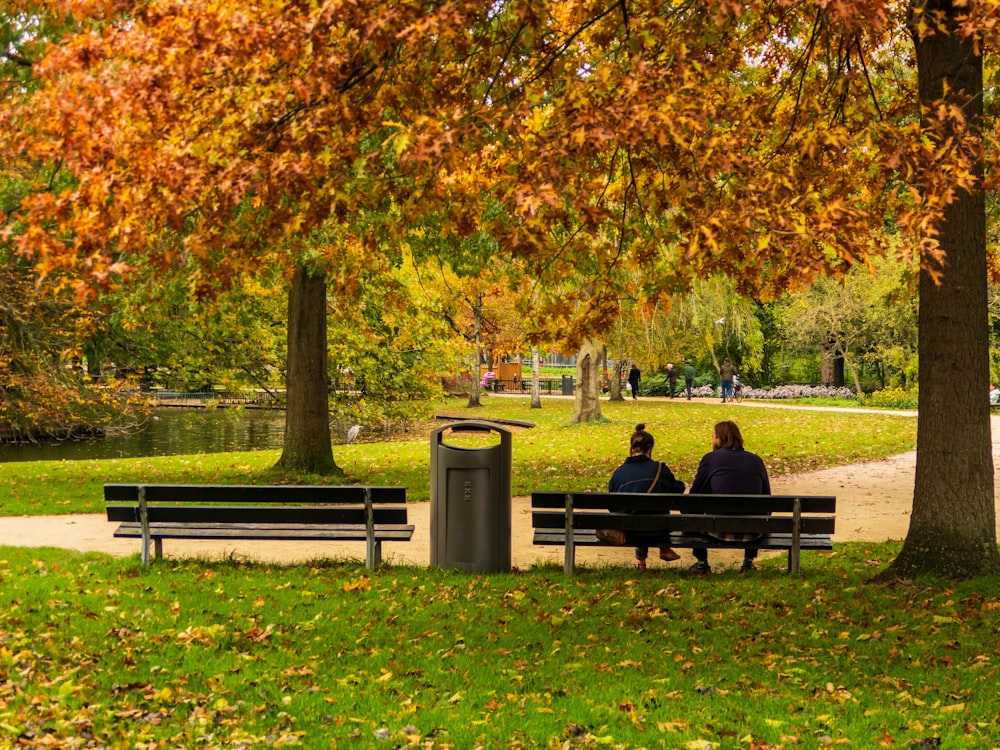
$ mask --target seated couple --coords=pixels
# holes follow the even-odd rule
[[[770,494],[769,478],[762,459],[755,454],[745,450],[740,430],[733,421],[724,421],[714,425],[711,451],[702,457],[690,490],[691,494]],[[684,493],[685,484],[676,479],[667,464],[652,459],[654,438],[645,428],[645,424],[638,424],[630,440],[630,455],[614,472],[609,483],[609,492],[656,493]],[[649,546],[658,546],[660,558],[666,561],[678,560],[680,556],[668,546],[663,546],[664,538],[657,534],[612,532],[599,533],[598,538],[612,544],[630,544],[634,546],[638,569],[646,569]],[[711,571],[707,548],[692,548],[695,561],[692,570],[707,573]],[[753,570],[757,549],[745,549],[742,571]],[[748,541],[760,535],[718,535],[727,541]]]

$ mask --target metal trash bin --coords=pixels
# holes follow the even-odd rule
[[[562,395],[567,396],[574,396],[575,380],[574,376],[568,375],[562,375]]]
[[[480,421],[463,421],[437,428],[431,434],[430,491],[430,564],[435,567],[457,569],[469,572],[509,572],[511,568],[511,473],[512,460],[511,432],[495,423]],[[444,432],[497,433],[500,439],[499,444],[473,448],[450,445],[444,442]]]

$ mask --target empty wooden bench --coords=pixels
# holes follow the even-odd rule
[[[156,559],[162,557],[162,539],[287,540],[312,541],[365,541],[367,567],[374,570],[381,562],[381,543],[385,541],[410,541],[415,527],[407,523],[406,492],[404,487],[323,486],[287,485],[276,486],[224,485],[170,485],[108,484],[104,486],[108,521],[120,523],[114,533],[114,537],[142,539],[141,552],[143,565],[149,565],[151,543],[155,548]]]
[[[758,548],[788,550],[788,572],[799,573],[802,550],[831,550],[834,529],[836,497],[830,496],[728,495],[657,494],[592,492],[534,492],[532,496],[532,523],[534,530],[534,545],[565,545],[565,573],[572,576],[575,563],[575,547],[604,545],[595,538],[595,529],[617,529],[627,532],[649,532],[669,534],[659,546],[734,549]],[[713,537],[712,533],[763,534],[760,538],[749,541],[726,541]],[[613,507],[627,512],[610,512]]]

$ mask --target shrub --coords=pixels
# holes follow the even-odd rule
[[[816,386],[812,385],[790,384],[766,388],[752,388],[744,384],[743,389],[744,398],[757,399],[794,399],[811,398],[834,399],[855,399],[855,394],[851,389],[846,387]]]
[[[669,396],[669,378],[664,374],[656,374],[651,376],[640,378],[639,396]],[[678,381],[678,390],[683,386],[683,376]]]
[[[918,393],[916,389],[907,391],[897,387],[891,387],[865,395],[862,400],[863,405],[878,408],[885,408],[913,410],[917,409]]]

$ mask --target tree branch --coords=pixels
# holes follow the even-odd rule
[[[3,58],[19,66],[30,68],[33,66],[33,61],[23,55],[17,53],[12,51],[8,51],[3,54]]]

